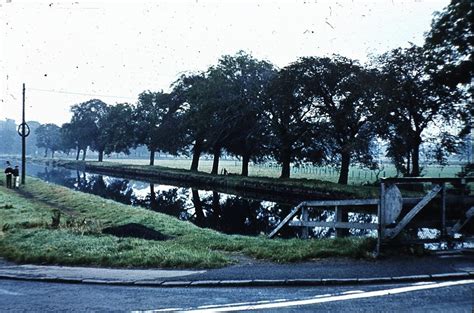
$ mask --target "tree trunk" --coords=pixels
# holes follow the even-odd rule
[[[202,152],[202,148],[203,140],[201,139],[196,139],[196,141],[193,148],[193,157],[191,166],[190,170],[193,171],[198,171],[199,159]]]
[[[152,166],[154,165],[155,157],[155,149],[150,149],[150,160],[149,165]]]
[[[196,225],[201,226],[203,226],[205,217],[203,211],[202,204],[200,199],[199,194],[197,189],[192,189],[192,201],[194,205],[195,212],[196,218]]]
[[[412,177],[419,177],[421,173],[420,174],[419,155],[419,151],[420,145],[417,141],[414,145],[412,155]]]
[[[83,150],[83,155],[82,159],[84,162],[86,158],[87,148],[86,146]]]
[[[220,216],[221,214],[220,201],[220,197],[218,192],[214,191],[213,190],[212,201],[212,205],[213,211],[215,216]]]
[[[216,147],[214,148],[213,159],[213,164],[211,172],[211,174],[217,175],[218,174],[218,170],[219,160],[221,153],[221,149],[220,147]]]
[[[150,187],[150,206],[152,210],[156,210],[157,206],[156,195],[153,182],[152,184],[151,182]]]
[[[48,154],[48,148],[45,148],[44,157],[46,158]]]
[[[212,199],[212,207],[213,213],[212,217],[213,228],[217,230],[222,230],[222,226],[220,222],[222,215],[220,204],[220,198],[218,192],[214,191],[213,190]]]
[[[347,185],[348,183],[349,172],[350,162],[350,152],[346,151],[343,151],[341,154],[341,165],[340,174],[339,178],[338,183],[339,184]]]
[[[80,153],[80,149],[81,148],[77,147],[76,161],[80,160],[79,159]]]
[[[291,155],[291,151],[289,147],[284,147],[281,152],[281,156],[282,170],[280,178],[289,178],[290,176],[290,167]]]
[[[51,153],[51,157],[54,158],[55,150],[52,150]]]
[[[335,211],[336,217],[335,215],[336,222],[348,222],[349,220],[349,212],[346,210],[344,210],[339,207],[340,208],[336,208],[336,213]],[[337,229],[336,230],[336,237],[344,237],[349,236],[349,229],[343,229],[339,228]]]
[[[349,176],[350,163],[351,155],[349,150],[343,149],[341,156],[341,164],[340,175],[338,180],[338,184],[347,185]],[[336,210],[336,222],[348,222],[348,211],[344,210]],[[336,236],[340,237],[349,236],[349,229],[336,229]]]
[[[248,155],[243,155],[242,158],[242,170],[241,175],[244,176],[248,176],[249,172],[248,170],[249,166],[250,156]]]
[[[103,150],[99,150],[99,153],[98,160],[100,162],[104,161],[103,160],[104,151]]]
[[[405,172],[404,176],[409,177],[411,176],[411,162],[412,162],[410,150],[407,154],[407,159],[406,174]]]

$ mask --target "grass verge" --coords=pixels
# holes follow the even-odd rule
[[[374,246],[374,239],[352,238],[309,240],[293,239],[289,240],[225,235],[212,230],[199,228],[190,223],[162,214],[135,207],[125,205],[95,196],[74,191],[29,177],[26,185],[17,190],[12,190],[4,188],[4,183],[0,178],[0,256],[16,262],[123,267],[203,268],[221,267],[232,263],[231,253],[238,253],[260,259],[276,262],[294,262],[310,260],[316,258],[339,256],[358,258],[369,256]],[[101,230],[105,227],[122,225],[129,223],[138,223],[172,237],[172,240],[158,241],[133,238],[123,238],[102,234]],[[58,228],[52,228],[52,217],[57,216],[57,212],[61,212],[61,220]]]

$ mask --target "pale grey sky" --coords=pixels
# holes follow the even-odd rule
[[[11,117],[19,122],[21,115],[21,83],[26,83],[27,119],[61,124],[70,120],[70,106],[96,97],[111,105],[118,102],[135,102],[138,94],[145,90],[166,90],[181,72],[205,70],[209,65],[215,64],[220,56],[243,50],[258,58],[265,59],[281,68],[303,56],[320,56],[338,54],[365,62],[370,54],[379,54],[394,48],[423,43],[423,33],[429,30],[433,13],[448,5],[449,0],[294,0],[218,0],[120,1],[52,1],[0,0],[0,71],[1,75],[0,96],[0,120]]]

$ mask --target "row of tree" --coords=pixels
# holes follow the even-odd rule
[[[197,170],[200,156],[205,152],[214,155],[212,173],[217,174],[220,156],[224,152],[242,158],[242,175],[248,175],[249,161],[257,162],[270,157],[282,164],[281,178],[290,177],[290,163],[303,161],[319,164],[327,163],[340,165],[339,183],[347,184],[350,163],[355,162],[368,166],[375,166],[373,157],[375,139],[380,138],[388,143],[388,156],[392,158],[398,170],[406,176],[420,176],[420,146],[428,142],[435,157],[441,161],[460,146],[462,139],[468,132],[470,109],[468,99],[472,92],[468,84],[472,78],[472,60],[468,57],[472,48],[472,33],[468,17],[473,15],[469,1],[453,0],[446,10],[435,17],[431,32],[427,34],[425,45],[394,49],[374,59],[368,66],[342,56],[324,57],[305,57],[279,70],[270,63],[240,52],[233,56],[225,56],[204,72],[182,75],[172,86],[170,93],[145,91],[139,95],[136,104],[122,103],[110,106],[96,99],[72,106],[72,121],[59,127],[50,123],[37,128],[38,144],[53,151],[77,149],[77,160],[82,149],[84,159],[88,148],[98,152],[100,162],[105,154],[116,152],[129,152],[130,148],[145,144],[150,152],[150,165],[154,165],[155,153],[159,151],[175,154],[192,153],[191,170]]]

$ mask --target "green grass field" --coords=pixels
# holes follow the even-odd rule
[[[339,175],[338,168],[326,166],[321,167],[310,165],[296,167],[294,165],[291,169],[291,178],[297,178],[316,179],[333,182],[337,182]],[[397,174],[395,167],[390,164],[385,164],[383,170],[379,171],[375,171],[355,166],[350,167],[349,180],[349,184],[358,185],[375,182],[377,178],[377,172],[379,178],[386,177],[391,177]],[[449,165],[445,166],[435,165],[425,165],[423,172],[425,177],[455,177],[462,169],[462,165]],[[281,172],[281,167],[274,162],[269,162],[262,164],[249,164],[249,176],[272,177],[279,177]],[[172,168],[189,169],[191,162],[189,159],[159,159],[154,161],[156,165]],[[224,167],[230,174],[240,174],[241,170],[241,162],[232,160],[220,160],[219,166],[220,172]],[[145,159],[125,159],[111,158],[106,160],[120,163],[129,164],[146,165],[149,161]],[[199,165],[199,170],[205,172],[210,172],[212,167],[212,159],[201,159]]]

